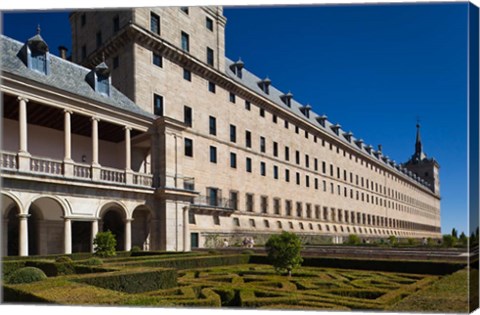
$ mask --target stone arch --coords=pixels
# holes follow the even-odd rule
[[[151,208],[143,204],[136,206],[132,213],[132,217],[133,219],[131,228],[132,232],[132,246],[137,246],[146,251],[150,250],[152,237],[153,227],[154,213]]]
[[[65,201],[58,197],[50,195],[39,195],[32,198],[25,209],[27,214],[29,214],[28,221],[28,249],[29,255],[43,255],[64,253],[65,223],[63,218],[71,212]]]
[[[1,212],[2,218],[2,241],[3,255],[14,256],[19,255],[19,220],[18,215],[22,213],[22,205],[20,200],[14,195],[8,192],[2,192],[1,195],[2,201],[1,199],[2,208]]]
[[[125,250],[125,221],[130,218],[127,209],[123,203],[115,201],[111,201],[106,203],[100,207],[97,213],[100,219],[99,224],[99,231],[105,232],[110,231],[114,234],[116,241],[116,250],[121,251]]]

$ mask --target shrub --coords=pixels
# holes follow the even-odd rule
[[[95,257],[92,257],[88,259],[84,262],[85,265],[94,266],[102,265],[103,264],[103,260],[99,258]]]
[[[300,254],[302,247],[301,242],[297,235],[293,233],[285,232],[279,235],[274,235],[269,238],[266,244],[266,248],[268,255],[269,260],[276,270],[278,272],[287,271],[290,276],[293,269],[301,265],[303,260]]]
[[[142,249],[138,246],[136,245],[132,247],[130,251],[133,253],[142,251]]]
[[[73,263],[73,261],[70,257],[66,256],[60,256],[55,258],[55,262],[60,263]]]
[[[361,241],[359,237],[357,236],[359,235],[354,234],[350,234],[348,237],[347,244],[352,245],[357,245],[361,243]]]
[[[413,238],[408,238],[407,241],[408,245],[412,246],[416,244],[416,240]]]
[[[443,235],[443,246],[446,247],[454,247],[456,245],[457,241],[457,239],[451,235],[445,234],[447,235]]]
[[[8,279],[7,283],[12,284],[29,283],[43,280],[48,278],[45,274],[41,269],[33,267],[25,267],[19,269],[12,273]]]
[[[398,244],[398,240],[397,237],[393,236],[395,235],[390,235],[392,236],[389,236],[388,240],[390,245],[392,246],[396,246]]]
[[[110,230],[106,232],[101,232],[97,233],[93,242],[94,246],[95,255],[102,257],[108,257],[115,256],[116,254],[115,249],[116,245],[116,241],[115,237]]]

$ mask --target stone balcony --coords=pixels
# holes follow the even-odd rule
[[[56,160],[48,158],[33,156],[21,156],[17,153],[1,151],[0,154],[0,170],[4,173],[38,176],[56,178],[62,178],[66,180],[78,180],[90,182],[97,184],[112,184],[122,186],[135,186],[143,188],[153,188],[153,175],[144,173],[134,172],[130,170],[126,170],[74,162],[65,162],[61,160]]]

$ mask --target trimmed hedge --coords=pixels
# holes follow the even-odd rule
[[[91,277],[75,279],[74,281],[112,290],[129,293],[138,293],[171,288],[177,286],[177,272],[173,269],[162,269],[160,270],[136,271],[131,270],[127,271],[116,272],[113,274],[104,274]]]
[[[26,266],[26,261],[3,261],[2,264],[2,279],[5,279],[9,277],[9,275],[18,269],[22,268]]]
[[[44,272],[40,269],[33,267],[24,267],[12,272],[6,281],[10,284],[18,284],[35,282],[40,281],[47,279],[47,277]]]
[[[2,286],[3,294],[3,301],[10,303],[15,303],[17,302],[23,304],[33,303],[37,304],[41,303],[42,304],[54,304],[54,302],[49,300],[38,297],[31,293],[15,288],[8,286]]]
[[[304,257],[303,266],[316,267],[349,269],[370,270],[403,273],[428,274],[433,275],[441,275],[450,274],[465,267],[466,263],[433,262],[435,261],[405,261],[383,260],[368,260],[341,258]],[[259,264],[270,264],[267,256],[263,255],[252,255],[249,262]]]

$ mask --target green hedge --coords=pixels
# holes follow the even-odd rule
[[[4,279],[8,278],[11,273],[18,269],[22,268],[26,266],[26,261],[3,261],[2,264],[2,279]]]
[[[116,272],[113,274],[106,274],[96,275],[91,277],[75,279],[75,281],[107,289],[129,293],[138,293],[171,288],[177,286],[177,272],[173,269],[162,269],[158,270],[138,271],[127,271]]]
[[[383,260],[368,260],[340,258],[303,257],[304,260],[301,266],[317,267],[330,268],[353,269],[365,270],[386,271],[391,272],[408,273],[440,275],[450,274],[465,267],[466,263],[433,262],[435,261],[405,261]],[[263,264],[270,264],[267,256],[261,255],[252,255],[250,259],[250,263]]]
[[[31,293],[15,288],[6,285],[2,286],[3,294],[3,302],[14,303],[28,304],[30,303],[39,304],[43,304],[47,303],[50,304],[54,304],[54,302],[49,300],[38,297]]]
[[[198,257],[178,258],[161,260],[155,259],[148,259],[140,261],[136,261],[131,263],[125,263],[124,266],[140,266],[153,267],[174,268],[178,270],[186,269],[201,268],[219,266],[223,266],[243,264],[247,264],[249,261],[249,255],[220,255],[218,256],[204,256]]]
[[[54,277],[60,275],[64,275],[75,274],[75,269],[73,263],[68,263],[54,262],[42,260],[36,260],[32,261],[27,261],[26,266],[39,268],[49,277]]]

